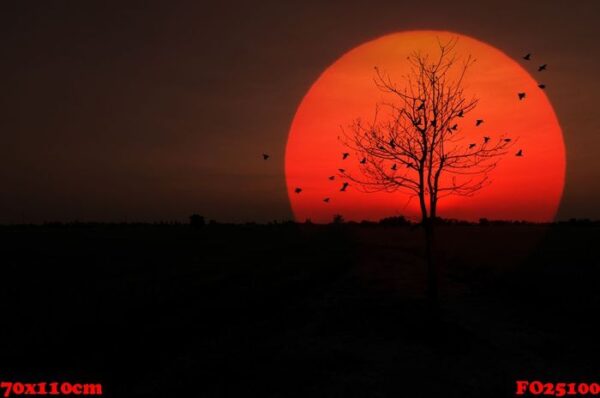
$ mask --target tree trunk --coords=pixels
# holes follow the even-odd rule
[[[438,315],[438,274],[436,265],[433,254],[434,248],[434,227],[436,210],[436,206],[433,197],[429,197],[429,201],[430,207],[428,212],[425,193],[423,188],[419,191],[419,197],[422,215],[422,222],[425,232],[425,256],[427,268],[427,297],[430,310],[433,319],[437,319]],[[420,172],[420,187],[424,186],[424,175]]]

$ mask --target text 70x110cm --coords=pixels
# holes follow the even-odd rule
[[[44,382],[32,383],[26,383],[2,381],[0,384],[0,396],[7,398],[14,395],[19,396],[24,395],[28,396],[43,395],[94,395],[98,396],[102,395],[102,385],[99,383],[82,383],[54,382],[48,383]]]

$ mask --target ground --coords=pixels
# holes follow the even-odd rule
[[[3,245],[1,275],[0,379],[29,382],[50,381],[102,382],[106,397],[462,397],[515,397],[515,380],[600,382],[596,320],[600,307],[599,226],[573,225],[549,226],[515,225],[447,225],[438,227],[436,257],[442,269],[442,320],[430,318],[424,295],[425,273],[421,228],[404,226],[319,225],[286,223],[273,225],[86,225],[6,226],[0,228]]]

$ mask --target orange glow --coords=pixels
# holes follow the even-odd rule
[[[459,37],[456,50],[458,56],[473,55],[477,60],[469,70],[465,84],[466,96],[480,98],[477,107],[465,117],[456,121],[466,138],[480,141],[483,136],[497,137],[504,134],[519,140],[490,175],[492,184],[471,197],[452,196],[441,199],[438,208],[439,217],[475,220],[484,217],[491,219],[521,219],[535,221],[552,221],[555,215],[563,192],[566,161],[562,132],[553,108],[544,91],[537,87],[538,82],[516,61],[494,47],[472,38],[454,33],[434,31],[412,31],[388,35],[361,45],[348,52],[326,69],[306,94],[297,111],[291,126],[286,149],[285,168],[288,194],[295,217],[298,221],[330,222],[335,214],[342,214],[346,220],[377,220],[386,216],[404,215],[412,219],[420,219],[418,201],[401,192],[362,193],[351,185],[346,192],[339,191],[343,181],[336,176],[334,182],[327,179],[341,168],[358,173],[358,160],[354,152],[347,160],[342,160],[342,152],[348,151],[338,139],[342,127],[347,127],[355,118],[369,119],[373,117],[376,103],[389,99],[374,84],[374,65],[386,71],[399,86],[403,87],[402,76],[409,73],[407,57],[416,50],[437,55],[438,38],[443,42]],[[546,71],[535,76],[543,81],[550,73]],[[484,125],[475,128],[475,119],[485,119]],[[521,102],[516,95],[526,91],[527,97]],[[519,149],[523,150],[523,158],[513,155]],[[299,194],[293,192],[297,186],[303,189]],[[329,204],[322,201],[326,197],[330,198]]]

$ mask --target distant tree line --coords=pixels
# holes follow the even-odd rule
[[[194,213],[189,218],[189,223],[177,221],[135,222],[95,222],[73,221],[68,222],[50,221],[39,224],[4,224],[3,227],[34,227],[38,226],[49,227],[149,227],[167,227],[190,226],[194,228],[199,228],[219,226],[281,226],[304,225],[326,226],[330,225],[367,226],[404,227],[419,227],[422,223],[412,221],[403,216],[392,216],[383,218],[377,221],[368,220],[356,221],[346,221],[342,215],[336,213],[329,224],[317,224],[308,219],[304,222],[299,222],[292,220],[275,220],[264,223],[251,222],[235,223],[219,222],[213,219],[208,220],[204,217]],[[535,222],[523,220],[497,220],[482,218],[478,222],[456,219],[449,219],[436,217],[434,221],[436,225],[459,226],[485,226],[538,225],[592,227],[600,227],[600,221],[587,218],[572,218],[568,220],[551,222]]]

